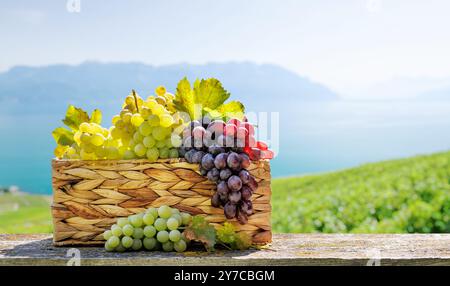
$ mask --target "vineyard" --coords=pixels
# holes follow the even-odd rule
[[[364,165],[360,167],[327,174],[273,180],[273,225],[276,232],[283,232],[306,233],[310,232],[341,233],[437,233],[450,232],[450,151],[426,156],[421,156],[405,159],[388,161]]]

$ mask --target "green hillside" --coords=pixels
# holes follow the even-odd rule
[[[387,232],[394,233],[417,232],[450,232],[450,151],[426,156],[375,163],[337,172],[293,178],[274,179],[272,187],[273,191],[272,203],[273,207],[273,226],[275,232],[361,232],[366,233]],[[0,194],[0,233],[26,233],[51,232],[50,198],[45,196]]]
[[[438,232],[450,232],[450,151],[426,156],[421,156],[405,159],[388,161],[364,165],[359,167],[332,173],[294,178],[289,178],[274,180],[273,185],[273,225],[275,232],[322,232],[331,233],[335,232],[376,233],[384,232],[391,233],[398,233],[417,232],[421,233]]]

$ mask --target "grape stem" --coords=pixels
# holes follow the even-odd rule
[[[138,101],[137,99],[136,92],[133,88],[132,90],[132,94],[134,98],[137,111],[139,113]]]

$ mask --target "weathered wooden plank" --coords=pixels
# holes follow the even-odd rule
[[[81,265],[247,265],[351,265],[450,265],[450,234],[372,234],[275,234],[273,243],[267,248],[260,250],[234,251],[217,251],[213,253],[197,252],[174,253],[148,252],[109,253],[98,247],[77,247],[75,251],[70,247],[53,247],[50,235],[0,235],[0,265],[66,265],[79,249]]]

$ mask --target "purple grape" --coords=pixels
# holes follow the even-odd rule
[[[206,176],[208,172],[208,170],[203,169],[205,168],[200,168],[200,173],[202,176]]]
[[[249,208],[248,204],[244,201],[241,201],[239,204],[239,211],[240,211],[247,214],[249,209]]]
[[[249,186],[253,193],[254,192],[256,191],[258,187],[258,183],[256,181],[253,176],[250,176],[250,179],[248,183],[247,182],[247,186]]]
[[[220,194],[228,195],[229,189],[226,182],[224,181],[220,181],[217,185],[217,192]]]
[[[247,214],[239,210],[237,210],[236,215],[236,217],[240,224],[244,225],[245,224],[249,221],[248,220]]]
[[[210,170],[215,167],[214,163],[214,159],[213,155],[209,154],[205,154],[202,159],[201,162],[201,166],[206,170]]]
[[[214,137],[217,137],[223,134],[224,128],[226,124],[221,120],[215,120],[208,125],[207,130],[208,130],[216,136]]]
[[[230,152],[227,158],[227,163],[228,167],[232,169],[233,170],[239,170],[240,168],[240,158],[238,154],[234,152]]]
[[[193,129],[192,134],[195,140],[196,139],[203,140],[203,138],[205,134],[205,130],[202,126],[198,126]]]
[[[251,200],[244,200],[243,203],[245,203],[247,206],[247,215],[249,215],[253,214],[253,205]]]
[[[183,133],[183,139],[191,138],[192,134],[191,129],[187,127],[187,128],[184,129],[182,135]]]
[[[224,148],[217,145],[212,145],[208,148],[208,152],[212,154],[213,156],[217,156],[218,154],[226,152]]]
[[[218,136],[217,136],[215,140],[217,145],[223,147],[225,147],[226,146],[225,137],[224,135],[220,135]]]
[[[250,176],[250,173],[246,170],[242,170],[239,172],[239,176],[243,184],[247,184],[249,182],[251,174]]]
[[[240,203],[239,202],[241,199],[241,192],[237,191],[231,191],[228,196],[229,201],[234,204]]]
[[[247,186],[243,186],[241,190],[242,199],[247,200],[249,200],[251,198],[252,194],[252,190]]]
[[[192,149],[184,154],[186,155],[184,156],[187,161],[187,162],[192,163],[193,163],[192,159],[194,154],[198,152],[197,151],[193,149]]]
[[[187,137],[183,139],[182,146],[186,148],[190,148],[194,147],[194,146],[193,142],[192,137]]]
[[[179,156],[182,157],[184,157],[187,151],[188,151],[187,149],[189,148],[184,147],[180,147],[178,151],[179,152]]]
[[[220,207],[221,203],[220,197],[218,193],[217,192],[215,193],[214,194],[211,199],[211,205],[214,207]]]
[[[193,130],[195,127],[202,126],[200,122],[196,120],[194,120],[190,122],[189,127],[190,130]]]
[[[240,178],[238,176],[234,175],[232,175],[228,180],[227,182],[228,186],[229,189],[233,191],[238,191],[240,190],[242,186],[242,182]]]
[[[225,136],[225,146],[231,148],[231,147],[235,147],[236,146],[235,144],[235,140],[234,136]]]
[[[202,160],[202,159],[205,154],[203,151],[195,151],[195,152],[192,156],[192,163],[194,163],[199,164]]]
[[[203,140],[201,139],[194,139],[193,142],[193,147],[194,147],[198,150],[202,150],[204,146],[203,144]]]
[[[243,153],[242,153],[239,155],[241,159],[241,167],[245,169],[246,169],[250,166],[251,162],[247,154]]]
[[[216,182],[219,180],[219,170],[215,168],[211,169],[207,174],[207,178],[211,181]]]
[[[222,180],[226,180],[232,175],[232,171],[229,169],[227,168],[220,171],[220,179]]]
[[[203,138],[203,145],[207,147],[209,147],[213,145],[214,141],[212,139],[212,133],[210,131],[206,130],[204,135]]]
[[[231,219],[235,217],[236,215],[236,205],[233,204],[229,202],[227,202],[224,207],[224,213],[227,219]]]
[[[214,161],[215,167],[218,169],[223,169],[227,167],[227,161],[228,155],[226,153],[222,153],[218,155],[217,155]]]

